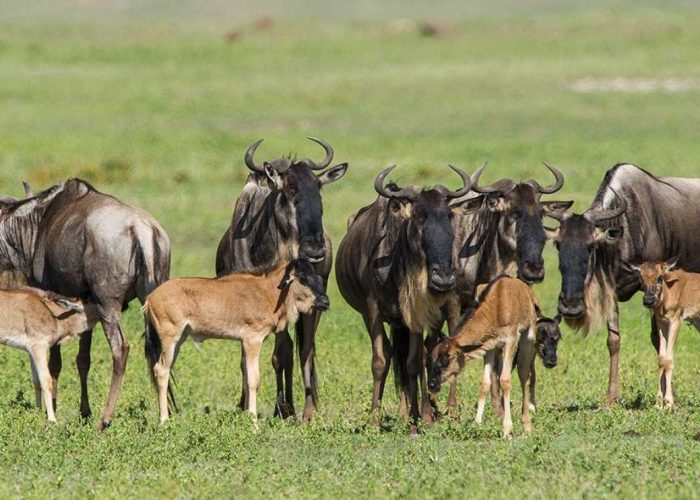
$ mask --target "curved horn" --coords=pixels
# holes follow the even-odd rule
[[[471,189],[476,192],[481,194],[496,193],[506,193],[515,188],[516,184],[510,179],[502,179],[490,185],[484,186],[479,186],[478,181],[482,172],[486,166],[486,162],[472,175],[471,180],[472,184]]]
[[[312,170],[319,170],[325,168],[330,164],[332,160],[334,155],[334,151],[332,147],[327,143],[321,139],[314,137],[306,137],[310,140],[320,145],[324,148],[326,155],[322,161],[318,163],[311,160],[307,160],[309,165]]]
[[[263,142],[264,139],[260,139],[252,144],[246,151],[245,156],[245,162],[249,169],[255,172],[260,173],[264,173],[263,167],[256,165],[253,159],[254,154],[259,145]]]
[[[583,215],[586,220],[595,225],[607,220],[617,217],[624,213],[627,207],[627,203],[625,199],[619,196],[619,195],[613,188],[609,188],[614,194],[616,198],[620,201],[620,207],[613,209],[588,209]]]
[[[470,177],[464,171],[457,167],[447,164],[451,169],[459,175],[463,182],[463,187],[457,191],[453,191],[446,188],[445,198],[450,199],[458,198],[467,194],[471,190],[472,182]]]
[[[532,179],[527,182],[537,189],[541,194],[552,194],[558,191],[563,187],[564,181],[564,176],[559,170],[543,161],[543,163],[555,177],[555,182],[551,185],[546,187],[542,187],[536,180]]]
[[[375,189],[380,196],[387,198],[402,198],[413,199],[415,193],[409,188],[403,188],[396,191],[388,191],[384,185],[384,181],[387,176],[397,165],[393,165],[381,171],[376,178],[374,184]]]

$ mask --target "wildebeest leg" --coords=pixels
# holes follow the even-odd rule
[[[315,413],[318,396],[315,363],[315,334],[320,318],[320,312],[315,310],[309,314],[302,314],[297,324],[297,337],[300,361],[305,389],[305,403],[302,418],[302,422],[311,422]],[[302,333],[301,337],[298,332]]]
[[[246,389],[247,385],[246,381],[245,358],[244,354],[241,350],[241,357],[239,365],[240,367],[242,384],[241,391],[241,395],[237,407],[242,410],[246,410]],[[273,368],[274,366],[274,355],[273,353]]]
[[[424,343],[423,355],[422,359],[423,367],[423,371],[420,373],[424,373],[430,359],[431,354],[434,349],[444,338],[441,328],[437,327],[433,327],[429,331]],[[434,415],[437,419],[439,415],[436,394],[432,393],[428,391],[426,396],[429,404],[431,413],[429,421],[432,421]],[[423,419],[427,421],[428,420],[424,414]],[[422,411],[425,412],[425,407]]]
[[[411,433],[417,432],[415,425],[420,417],[418,402],[418,386],[419,372],[422,366],[421,360],[423,347],[423,337],[422,332],[411,332],[410,336],[408,356],[406,364],[408,380],[408,396],[410,407],[410,415],[412,422]]]
[[[386,333],[377,308],[376,304],[373,302],[368,305],[367,314],[363,314],[363,318],[370,337],[372,348],[372,363],[371,367],[373,376],[373,389],[372,394],[371,413],[380,410],[386,380],[391,364],[391,345]]]
[[[260,379],[259,372],[259,356],[262,343],[264,337],[260,338],[247,339],[243,341],[243,350],[245,358],[246,370],[247,396],[247,411],[252,415],[254,419],[257,419],[257,391]]]
[[[79,341],[79,350],[76,359],[76,365],[79,375],[81,388],[80,413],[83,418],[88,418],[91,414],[91,410],[89,402],[88,389],[88,375],[91,364],[91,352],[92,330],[83,333]]]
[[[492,385],[491,381],[494,370],[495,362],[496,350],[492,349],[485,354],[484,359],[484,367],[481,384],[479,390],[479,397],[475,419],[476,423],[481,424],[483,421],[484,410],[485,410],[486,399]]]
[[[667,343],[666,346],[666,355],[663,361],[663,365],[665,380],[664,409],[672,409],[674,405],[674,398],[672,384],[672,378],[674,363],[674,346],[681,324],[680,318],[674,318],[669,323],[666,330]]]
[[[275,344],[272,357],[272,364],[276,374],[277,396],[274,413],[274,415],[285,419],[295,414],[295,410],[293,402],[293,367],[294,361],[292,340],[287,329],[285,329],[275,335]],[[246,405],[241,408],[247,409]]]
[[[36,371],[40,384],[44,399],[44,404],[46,408],[47,418],[49,422],[57,422],[54,411],[53,394],[52,390],[53,384],[53,380],[49,369],[47,360],[48,350],[45,346],[38,346],[31,349],[29,353],[32,361],[32,364]]]
[[[503,417],[504,405],[499,383],[499,377],[506,365],[503,362],[503,353],[501,349],[496,349],[494,360],[493,371],[497,376],[492,377],[491,392],[491,399],[495,414],[500,417]],[[510,370],[511,366],[506,368]]]
[[[107,402],[99,427],[100,431],[108,427],[114,415],[121,384],[126,367],[129,350],[129,345],[123,331],[119,317],[120,304],[116,304],[111,308],[105,307],[101,308],[101,318],[104,331],[111,348],[113,364],[112,377]]]
[[[530,413],[530,403],[529,398],[531,395],[531,388],[533,383],[532,376],[534,364],[535,352],[535,326],[522,333],[520,337],[517,355],[517,368],[522,390],[522,423],[526,433],[530,433],[532,429],[532,425]]]
[[[452,336],[456,333],[456,327],[458,323],[461,312],[459,300],[456,297],[452,300],[448,301],[443,310],[444,315],[447,320],[449,335]],[[450,384],[447,405],[449,414],[456,416],[457,402],[456,396],[458,380],[456,376]]]
[[[615,309],[612,318],[608,319],[608,335],[607,344],[610,358],[609,377],[609,383],[606,401],[607,407],[619,402],[619,394],[618,371],[620,343],[619,318],[618,306],[615,303]]]
[[[52,402],[54,413],[57,409],[57,398],[58,380],[62,367],[62,359],[60,345],[56,344],[50,348],[50,353],[48,365],[50,375],[52,380],[51,384]]]
[[[426,369],[427,351],[425,346],[425,342],[421,342],[419,361],[420,364],[419,369],[419,382],[422,396],[421,411],[421,417],[428,426],[431,426],[434,422],[433,412],[435,405],[432,395],[428,389],[426,375]]]
[[[510,397],[512,385],[511,378],[511,370],[509,369],[512,365],[518,339],[518,334],[510,338],[506,343],[503,349],[503,353],[502,368],[500,376],[500,384],[503,395],[504,412],[503,417],[503,437],[508,438],[512,437],[512,420],[510,402]]]
[[[42,399],[43,397],[41,385],[38,374],[31,352],[29,355],[33,386],[35,391],[35,404],[38,409],[42,409]]]

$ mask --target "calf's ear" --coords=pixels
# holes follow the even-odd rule
[[[343,163],[333,167],[318,175],[319,182],[323,185],[334,182],[344,176],[346,172],[348,167],[348,163]]]

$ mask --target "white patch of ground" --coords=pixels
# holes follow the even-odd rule
[[[617,92],[626,93],[640,93],[663,92],[674,93],[700,90],[700,81],[694,79],[673,77],[663,78],[637,78],[615,77],[613,78],[585,78],[575,81],[570,87],[574,92],[583,93]]]

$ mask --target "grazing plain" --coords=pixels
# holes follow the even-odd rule
[[[149,211],[161,222],[173,241],[173,276],[213,276],[216,246],[229,221],[233,203],[247,174],[242,155],[249,144],[264,136],[257,158],[297,151],[300,156],[321,157],[320,148],[303,137],[316,134],[335,146],[337,160],[351,163],[346,177],[324,189],[325,221],[337,247],[350,214],[375,198],[371,181],[381,167],[396,162],[395,180],[404,183],[457,185],[447,162],[471,171],[488,159],[484,183],[502,178],[550,180],[541,159],[558,166],[566,176],[564,190],[548,199],[574,199],[577,212],[585,210],[606,170],[619,161],[633,162],[660,175],[700,176],[700,9],[665,10],[622,8],[569,14],[557,11],[515,17],[485,14],[459,21],[446,37],[422,37],[412,21],[277,21],[256,30],[251,22],[204,19],[192,22],[122,18],[54,21],[28,18],[0,21],[0,192],[20,196],[22,178],[41,190],[69,176],[82,176],[98,188]],[[309,425],[272,418],[275,388],[268,340],[263,353],[259,429],[234,407],[240,391],[239,344],[220,341],[184,345],[175,370],[180,411],[165,426],[158,425],[155,396],[143,359],[142,318],[136,301],[124,315],[132,350],[115,421],[105,434],[95,431],[111,373],[111,358],[100,327],[95,335],[90,385],[94,417],[84,424],[78,414],[79,383],[73,363],[78,342],[63,346],[64,366],[59,389],[58,425],[48,425],[43,414],[34,408],[28,356],[10,348],[0,348],[0,495],[105,497],[138,496],[431,496],[697,496],[700,477],[700,336],[684,325],[678,341],[675,380],[677,410],[666,413],[654,408],[657,360],[649,339],[649,316],[638,295],[622,307],[621,404],[608,412],[603,406],[608,362],[605,333],[596,331],[586,338],[563,327],[558,366],[547,372],[538,361],[538,405],[532,437],[523,437],[519,419],[519,388],[514,400],[515,440],[500,440],[500,422],[489,409],[484,426],[473,424],[480,361],[467,368],[459,383],[459,418],[442,420],[413,440],[396,412],[397,400],[389,379],[380,427],[369,421],[371,350],[361,318],[343,302],[333,280],[330,286],[331,310],[324,315],[316,341],[321,401],[316,420]],[[547,280],[536,288],[547,313],[554,314],[559,284],[556,252],[546,247]],[[302,408],[302,389],[296,364],[296,409]]]

